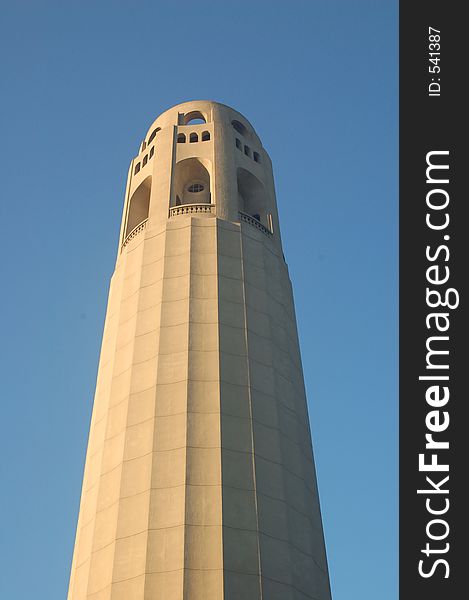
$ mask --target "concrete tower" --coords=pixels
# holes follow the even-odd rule
[[[129,170],[116,265],[111,283],[87,453],[68,600],[329,600],[330,591],[291,285],[282,252],[271,162],[249,121],[231,108],[214,102],[200,101],[177,105],[160,115],[150,128]]]

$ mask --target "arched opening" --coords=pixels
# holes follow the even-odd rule
[[[148,160],[148,155],[145,155],[145,156],[143,160],[143,167],[147,164]]]
[[[157,132],[161,130],[161,128],[156,128],[151,134],[148,140],[148,146],[151,143],[156,136]]]
[[[140,162],[136,164],[134,170],[134,175],[138,173],[139,172],[141,167],[141,163]]]
[[[206,119],[205,115],[204,115],[199,111],[192,111],[188,113],[187,113],[183,116],[182,123],[183,125],[196,124],[203,124],[207,122]]]
[[[250,148],[246,145],[244,147],[244,154],[248,156],[249,157],[251,157],[251,152]]]
[[[180,204],[211,204],[210,181],[210,174],[207,168],[199,158],[190,158],[178,162],[175,167],[173,177],[173,185],[171,206],[176,206]]]
[[[248,171],[242,168],[238,168],[237,173],[238,195],[238,201],[239,211],[248,215],[259,221],[259,222],[270,230],[270,218],[267,194],[266,193],[263,185],[258,178]]]
[[[153,158],[154,152],[154,145],[150,150],[149,156],[151,160],[152,156]]]
[[[205,131],[203,132],[201,137],[202,141],[209,141],[210,139],[210,133],[209,131]]]
[[[186,137],[184,133],[179,133],[177,137],[177,143],[185,143],[186,141]]]
[[[190,137],[189,139],[190,143],[193,143],[198,142],[198,134],[196,133],[190,133]]]
[[[244,136],[247,134],[247,130],[245,126],[243,124],[236,120],[233,120],[231,123],[234,129],[239,133]]]
[[[259,153],[255,152],[253,152],[253,157],[255,162],[259,163],[261,162]]]
[[[125,237],[127,237],[131,231],[141,223],[148,218],[151,186],[151,176],[149,176],[139,185],[130,198],[127,219],[127,223],[125,233]]]

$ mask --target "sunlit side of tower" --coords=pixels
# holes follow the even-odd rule
[[[291,285],[282,251],[271,162],[252,126],[243,116],[225,105],[205,101],[184,103],[165,111],[151,126],[129,170],[116,266],[111,282],[86,461],[68,600],[330,600],[330,591]]]

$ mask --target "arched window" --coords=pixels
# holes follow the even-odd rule
[[[239,133],[244,136],[246,135],[247,131],[246,127],[243,124],[236,120],[234,120],[231,122],[234,129]]]
[[[203,132],[201,137],[202,141],[209,141],[210,139],[210,133],[209,131],[205,131]]]
[[[242,150],[242,145],[241,141],[237,138],[236,139],[236,146],[241,152]]]
[[[259,163],[261,162],[259,153],[255,152],[253,152],[253,157],[255,162]]]
[[[244,154],[250,157],[251,157],[251,152],[250,148],[246,145],[244,147]]]
[[[247,170],[242,168],[237,168],[238,201],[239,211],[251,216],[270,230],[271,228],[268,197],[264,187],[260,180]]]
[[[131,196],[129,204],[125,234],[125,238],[136,227],[141,223],[148,218],[151,186],[151,177],[147,177],[138,187]]]
[[[151,134],[148,140],[148,145],[152,142],[155,137],[157,133],[157,132],[161,130],[161,128],[156,128]]]
[[[198,134],[196,133],[191,133],[190,136],[190,143],[198,142]]]
[[[134,174],[137,174],[140,170],[141,166],[140,162],[135,165]]]
[[[148,160],[148,155],[145,155],[145,156],[143,160],[143,167],[147,164]]]
[[[151,160],[152,156],[153,158],[154,152],[154,145],[150,150],[149,156]]]
[[[177,137],[177,143],[185,143],[186,141],[186,137],[184,133],[179,133]]]
[[[206,117],[199,111],[192,111],[190,112],[185,114],[182,119],[182,124],[184,125],[195,124],[202,124],[207,122]]]
[[[210,168],[210,161],[203,159],[199,159],[194,157],[180,161],[176,164],[173,172],[171,206],[175,206],[179,200],[182,205],[189,204],[210,204],[211,200],[210,189],[210,174],[208,169]]]

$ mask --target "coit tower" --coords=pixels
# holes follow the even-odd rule
[[[129,168],[115,270],[111,282],[86,459],[68,600],[330,600],[330,589],[291,284],[282,249],[271,161],[249,121],[228,106],[207,100],[180,104],[159,115],[150,128]]]

